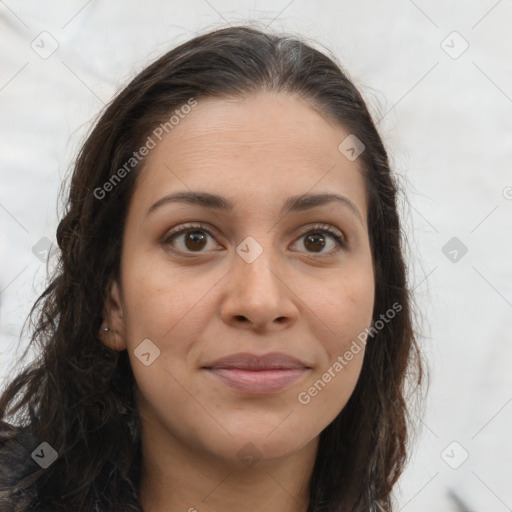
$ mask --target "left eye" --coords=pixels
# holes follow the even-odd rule
[[[187,254],[205,252],[203,249],[208,249],[208,238],[211,238],[211,249],[220,248],[210,231],[201,225],[189,225],[173,232],[164,239],[162,243],[167,246],[171,246],[173,251]],[[343,237],[329,227],[322,226],[311,229],[300,236],[298,240],[302,240],[302,244],[306,251],[315,254],[319,254],[336,252],[345,247]]]
[[[344,239],[338,233],[328,226],[317,226],[319,227],[314,227],[300,236],[298,240],[301,240],[304,247],[311,253],[316,254],[333,253],[338,251],[345,247]],[[328,243],[330,239],[330,249]]]

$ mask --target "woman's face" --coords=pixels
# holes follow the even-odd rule
[[[124,232],[120,282],[113,284],[107,322],[114,331],[116,349],[127,348],[138,388],[137,404],[147,421],[179,443],[224,459],[277,458],[289,455],[317,441],[317,436],[341,412],[356,385],[365,349],[354,350],[354,340],[371,324],[374,299],[374,278],[367,226],[365,184],[358,160],[347,159],[337,147],[350,133],[319,115],[305,101],[291,95],[262,93],[242,99],[201,99],[160,141],[150,150],[130,204]],[[250,370],[235,360],[230,370],[216,360],[241,353],[259,356],[278,352],[295,359],[286,369]],[[161,201],[168,195],[188,193],[188,199]],[[326,201],[323,194],[337,194],[344,199]]]

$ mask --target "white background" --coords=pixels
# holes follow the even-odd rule
[[[271,29],[299,34],[332,50],[363,92],[379,124],[395,170],[408,194],[402,210],[409,243],[410,271],[423,323],[421,344],[430,361],[431,383],[423,425],[408,467],[397,489],[398,511],[419,512],[466,510],[492,512],[512,511],[512,374],[509,369],[512,361],[512,172],[512,83],[512,0],[450,1],[446,2],[421,0],[304,2],[300,0],[264,1],[93,1],[65,2],[1,0],[0,6],[2,40],[0,74],[1,179],[0,206],[1,239],[0,378],[12,375],[23,343],[18,344],[19,331],[29,309],[45,283],[45,265],[31,251],[43,236],[55,243],[58,189],[94,118],[113,94],[148,63],[171,48],[205,30],[259,19]],[[453,236],[457,237],[469,251],[453,263],[441,250]],[[58,44],[56,51],[44,60],[31,46],[48,49]],[[450,468],[461,461],[466,450],[470,457],[457,469]]]

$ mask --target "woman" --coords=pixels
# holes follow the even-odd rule
[[[40,357],[9,384],[0,400],[0,442],[3,463],[0,492],[0,510],[103,511],[346,511],[391,510],[391,491],[404,466],[409,429],[405,389],[409,372],[415,385],[421,384],[422,366],[414,333],[396,200],[397,190],[384,148],[361,95],[332,59],[298,40],[234,26],[199,36],[170,51],[139,74],[109,105],[84,144],[73,172],[66,214],[56,230],[61,262],[48,287],[31,310],[40,312],[31,340],[40,346]]]

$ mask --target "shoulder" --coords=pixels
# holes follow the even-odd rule
[[[56,489],[55,485],[50,485],[48,491],[51,495],[46,494],[45,486],[40,486],[38,481],[34,480],[31,475],[40,469],[36,459],[41,450],[40,443],[30,427],[12,427],[0,421],[0,512],[55,512],[56,497],[53,493]],[[122,502],[114,509],[106,497],[101,495],[101,490],[84,509],[90,512],[126,511],[143,512],[131,488],[126,487],[120,497]],[[103,474],[101,481],[101,488],[105,487],[107,475]],[[122,481],[125,487],[126,482]]]
[[[29,428],[20,428],[10,426],[4,422],[0,422],[0,511],[5,512],[15,512],[32,510],[31,506],[36,501],[36,492],[34,487],[22,483],[37,467],[31,455],[37,444]]]
[[[34,470],[34,461],[31,455],[35,447],[35,440],[30,428],[19,428],[10,432],[8,436],[3,435],[0,441],[0,487],[8,487],[15,486],[19,480],[26,476]]]

